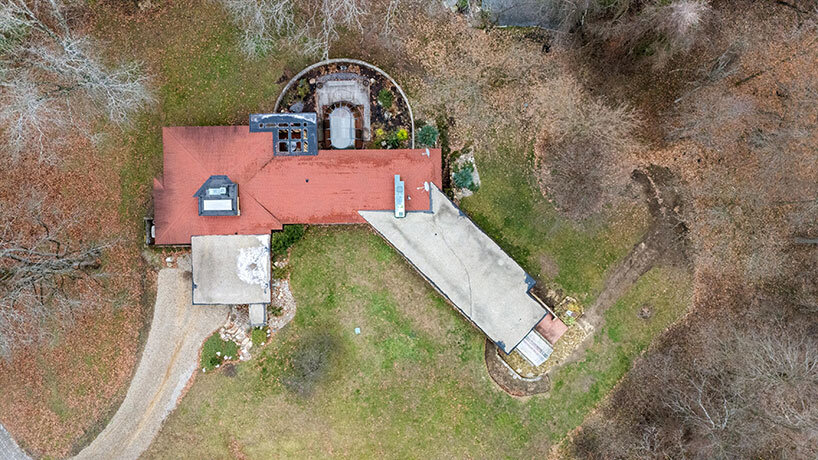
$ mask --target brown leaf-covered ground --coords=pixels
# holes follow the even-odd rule
[[[118,209],[119,186],[117,165],[123,160],[102,156],[87,142],[71,138],[61,155],[65,161],[58,166],[24,163],[3,171],[4,183],[26,184],[25,191],[43,191],[45,205],[77,219],[68,231],[74,240],[109,242],[114,245],[103,254],[103,265],[96,277],[80,279],[71,289],[80,303],[76,314],[50,319],[44,337],[28,347],[17,349],[9,360],[0,360],[0,383],[5,395],[0,401],[0,421],[23,447],[35,455],[62,456],[68,454],[73,447],[99,430],[123,397],[137,358],[145,313],[143,297],[151,288],[154,278],[142,262],[131,223],[122,221]]]

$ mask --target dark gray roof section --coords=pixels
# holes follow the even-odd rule
[[[201,186],[193,196],[198,198],[199,210],[198,212],[200,216],[235,216],[239,214],[238,191],[238,185],[230,180],[227,175],[213,175]]]
[[[537,27],[552,29],[559,26],[561,11],[571,6],[562,0],[482,0],[482,9],[492,22],[500,26]]]
[[[250,114],[250,132],[271,132],[273,136],[273,150],[275,155],[293,156],[298,155],[318,155],[317,118],[316,113],[288,113]]]

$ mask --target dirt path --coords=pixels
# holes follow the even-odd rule
[[[626,257],[611,270],[601,292],[579,321],[579,325],[586,331],[585,342],[572,353],[567,362],[575,361],[583,356],[593,332],[602,325],[604,312],[616,303],[641,276],[655,266],[660,264],[671,265],[688,265],[686,253],[686,227],[680,216],[680,211],[682,204],[677,180],[667,168],[651,166],[643,170],[635,171],[632,178],[641,185],[653,220],[652,224],[641,241],[634,246]]]
[[[615,303],[641,276],[653,267],[659,258],[659,250],[650,238],[646,238],[635,246],[624,260],[616,266],[606,280],[602,291],[582,318],[581,325],[587,331],[597,329],[603,323],[603,313]]]
[[[1,424],[0,426],[0,459],[7,460],[28,460],[31,458],[26,455],[24,451],[18,446],[14,440]]]
[[[77,455],[76,459],[136,459],[147,449],[158,432],[165,417],[173,410],[184,387],[198,366],[198,352],[204,340],[225,322],[228,312],[227,306],[191,306],[191,275],[189,271],[178,269],[164,269],[159,272],[157,297],[151,328],[143,354],[123,403],[108,425],[94,441]]]

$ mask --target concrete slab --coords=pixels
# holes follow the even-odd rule
[[[432,212],[408,212],[404,218],[395,218],[392,211],[359,211],[360,215],[400,252],[452,303],[506,353],[511,352],[546,314],[546,310],[528,292],[533,282],[523,269],[469,219],[435,185],[430,185]]]
[[[271,278],[270,257],[270,234],[264,235],[222,235],[192,236],[191,241],[193,284],[193,305],[270,303],[271,298],[270,282]]]
[[[266,308],[266,304],[249,304],[249,321],[251,327],[261,327],[265,326],[267,321]]]

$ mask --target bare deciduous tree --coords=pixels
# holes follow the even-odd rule
[[[637,2],[626,0],[615,0],[603,2],[588,0],[533,2],[535,14],[567,33],[580,31],[584,37],[603,40],[616,44],[616,48],[626,54],[649,54],[656,67],[660,67],[673,55],[688,51],[696,41],[699,30],[710,10],[709,0],[652,0]],[[559,38],[568,38],[567,34]]]
[[[272,50],[276,40],[281,37],[296,33],[292,0],[220,0],[232,17],[243,33],[241,48],[247,55],[254,56],[264,55]]]
[[[393,23],[394,17],[400,5],[401,0],[389,0],[384,17],[383,24],[382,35],[387,36],[391,35],[393,28]]]
[[[30,343],[38,339],[44,331],[40,324],[49,317],[69,322],[83,305],[73,294],[74,284],[78,279],[99,276],[100,257],[109,244],[76,243],[68,234],[75,219],[65,217],[45,207],[40,197],[29,197],[15,206],[0,205],[4,222],[0,228],[0,356],[7,356],[14,346]]]
[[[58,0],[35,2],[28,0],[5,0],[0,6],[0,101],[0,120],[7,145],[14,156],[33,146],[38,150],[42,159],[54,159],[46,150],[46,141],[54,137],[57,128],[67,125],[98,111],[117,124],[126,124],[132,113],[149,103],[151,98],[146,86],[146,79],[137,64],[132,63],[108,68],[95,53],[93,45],[89,39],[77,36],[71,28],[66,6]]]
[[[739,458],[779,457],[783,449],[793,458],[814,458],[818,451],[818,344],[814,335],[799,321],[810,318],[802,315],[789,316],[790,311],[785,299],[766,299],[746,317],[699,320],[696,330],[686,326],[668,341],[669,348],[654,353],[639,361],[599,416],[592,418],[574,444],[576,452],[586,457],[611,458]],[[787,312],[789,321],[770,320],[770,313]]]
[[[538,142],[536,150],[541,161],[541,185],[560,210],[572,218],[581,219],[599,212],[606,205],[612,204],[623,191],[630,180],[630,174],[634,167],[631,155],[639,146],[633,135],[641,121],[634,111],[626,106],[611,107],[578,91],[563,91],[540,103],[551,112],[544,137]]]
[[[339,27],[353,27],[362,32],[361,17],[369,13],[369,6],[366,0],[323,0],[317,2],[308,22],[305,34],[305,52],[310,53],[320,52],[323,59],[328,59],[331,45],[339,37],[338,32]]]
[[[262,55],[271,50],[277,39],[287,42],[305,55],[315,55],[320,53],[323,60],[328,58],[331,45],[338,37],[338,27],[353,27],[362,31],[361,18],[370,12],[367,0],[312,0],[295,4],[290,0],[220,0],[243,32],[242,49],[250,56]]]

